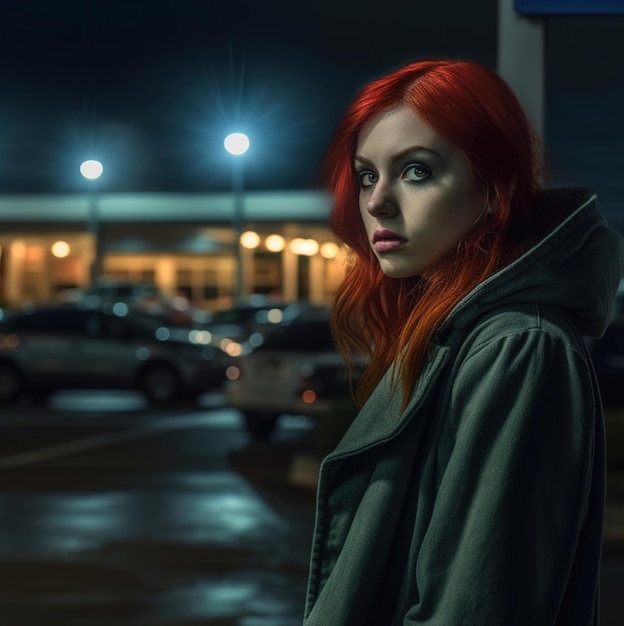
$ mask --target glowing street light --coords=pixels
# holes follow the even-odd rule
[[[227,135],[224,141],[224,146],[227,152],[235,156],[243,155],[249,149],[250,143],[248,136],[243,133],[232,133]]]
[[[244,216],[244,202],[243,161],[235,158],[232,162],[232,189],[234,204],[234,210],[233,223],[236,251],[236,295],[240,300],[245,294],[245,289],[242,254],[241,235],[243,234]],[[250,145],[250,141],[247,135],[243,133],[234,132],[226,136],[224,140],[224,146],[227,152],[236,157],[240,156],[246,153]]]
[[[90,286],[93,287],[101,271],[101,263],[102,251],[99,222],[99,199],[97,182],[103,172],[103,167],[102,163],[96,160],[86,160],[80,166],[80,173],[86,180],[91,181],[88,193],[88,230],[92,234],[94,242],[94,257],[90,269]]]
[[[103,167],[102,163],[96,160],[88,160],[83,162],[80,166],[80,172],[83,177],[89,180],[96,180],[102,175],[103,171]]]

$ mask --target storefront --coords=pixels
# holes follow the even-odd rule
[[[256,293],[276,295],[289,301],[306,300],[316,303],[328,303],[342,275],[343,254],[328,229],[329,199],[324,194],[312,192],[258,192],[246,194],[243,226],[240,234],[233,226],[233,204],[231,194],[101,194],[91,206],[85,196],[0,196],[0,302],[10,305],[63,298],[73,291],[88,289],[93,278],[92,269],[97,263],[97,276],[126,281],[152,283],[166,294],[185,296],[196,306],[213,310],[229,306],[239,295],[244,297]]]

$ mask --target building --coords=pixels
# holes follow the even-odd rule
[[[276,191],[245,193],[242,219],[235,222],[235,199],[232,193],[196,194],[170,193],[114,193],[58,195],[0,195],[0,302],[10,306],[32,301],[44,301],[63,297],[69,290],[87,289],[95,275],[118,280],[152,283],[168,295],[184,295],[196,306],[213,310],[230,305],[236,297],[257,293],[278,295],[288,301],[307,300],[316,303],[328,303],[342,274],[342,254],[328,228],[330,200],[325,193],[309,191]],[[236,245],[241,232],[242,247]],[[242,264],[238,275],[238,258]]]

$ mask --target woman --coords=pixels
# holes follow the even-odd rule
[[[336,132],[326,161],[328,185],[335,198],[332,227],[353,253],[334,306],[333,323],[337,345],[351,363],[369,359],[356,391],[361,410],[345,437],[322,464],[304,626],[421,625],[453,626],[598,624],[598,585],[603,513],[605,460],[603,420],[599,393],[582,337],[603,334],[621,271],[621,243],[596,208],[595,194],[579,189],[540,191],[535,142],[523,111],[508,86],[493,72],[473,62],[439,60],[414,63],[366,86],[347,111]]]

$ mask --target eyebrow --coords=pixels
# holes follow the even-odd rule
[[[407,155],[414,152],[427,152],[440,159],[442,158],[440,154],[434,150],[420,145],[412,146],[393,154],[391,160],[394,163],[403,159]],[[353,159],[367,165],[373,165],[372,161],[366,158],[361,155],[356,154]]]

